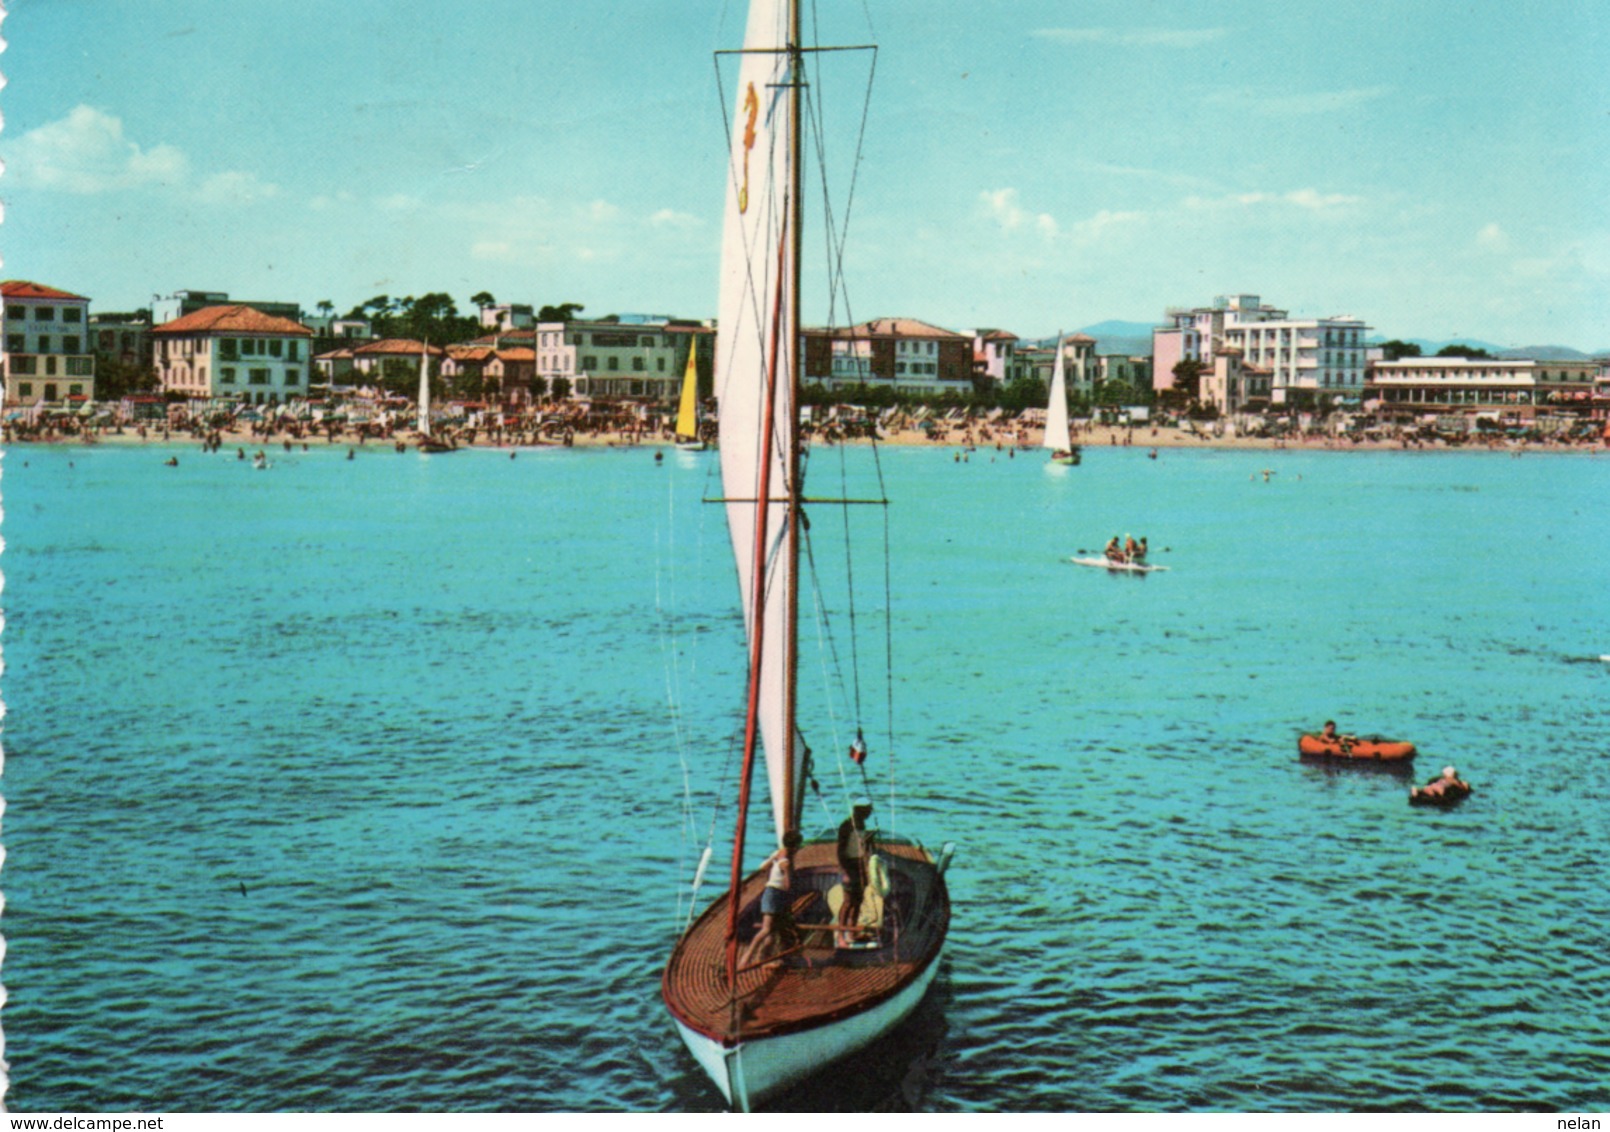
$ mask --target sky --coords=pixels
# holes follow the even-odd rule
[[[819,81],[835,152],[831,184],[853,188],[845,253],[853,318],[909,316],[954,329],[997,327],[1034,338],[1111,319],[1156,323],[1166,307],[1208,305],[1217,294],[1254,294],[1299,316],[1359,316],[1377,336],[1610,349],[1610,6],[1600,0],[1178,3],[1149,0],[805,0],[822,18],[821,43],[878,43],[870,101],[865,52],[832,57]],[[585,315],[632,312],[714,317],[729,91],[721,91],[713,51],[738,46],[745,18],[740,0],[437,0],[228,0],[10,0],[4,23],[0,273],[89,295],[93,311],[130,310],[182,288],[346,310],[373,296],[490,292],[503,302],[583,303]],[[862,162],[851,161],[866,106]]]

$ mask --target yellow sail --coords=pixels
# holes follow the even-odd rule
[[[690,347],[675,430],[678,439],[696,439],[698,430],[697,413],[697,378],[696,361],[697,339],[690,337]]]

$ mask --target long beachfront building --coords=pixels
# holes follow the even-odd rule
[[[1406,421],[1425,418],[1482,417],[1504,420],[1530,421],[1542,416],[1589,416],[1595,412],[1595,387],[1605,368],[1596,361],[1573,361],[1447,357],[1408,357],[1372,363],[1364,391],[1365,406],[1386,418]]]

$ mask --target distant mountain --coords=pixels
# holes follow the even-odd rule
[[[1457,338],[1440,340],[1410,339],[1404,340],[1421,348],[1422,356],[1436,356],[1441,349],[1451,345],[1459,345],[1486,350],[1489,354],[1500,358],[1568,361],[1575,360],[1589,360],[1603,354],[1588,354],[1570,347],[1555,345],[1546,345],[1515,347],[1506,347],[1478,339]],[[1378,345],[1390,339],[1382,337],[1374,337],[1368,340],[1371,345]]]

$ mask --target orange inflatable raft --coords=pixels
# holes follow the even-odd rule
[[[1364,737],[1327,739],[1320,735],[1304,734],[1299,738],[1299,751],[1302,756],[1386,762],[1405,762],[1413,759],[1416,753],[1415,745],[1409,742],[1382,739],[1378,737]]]

